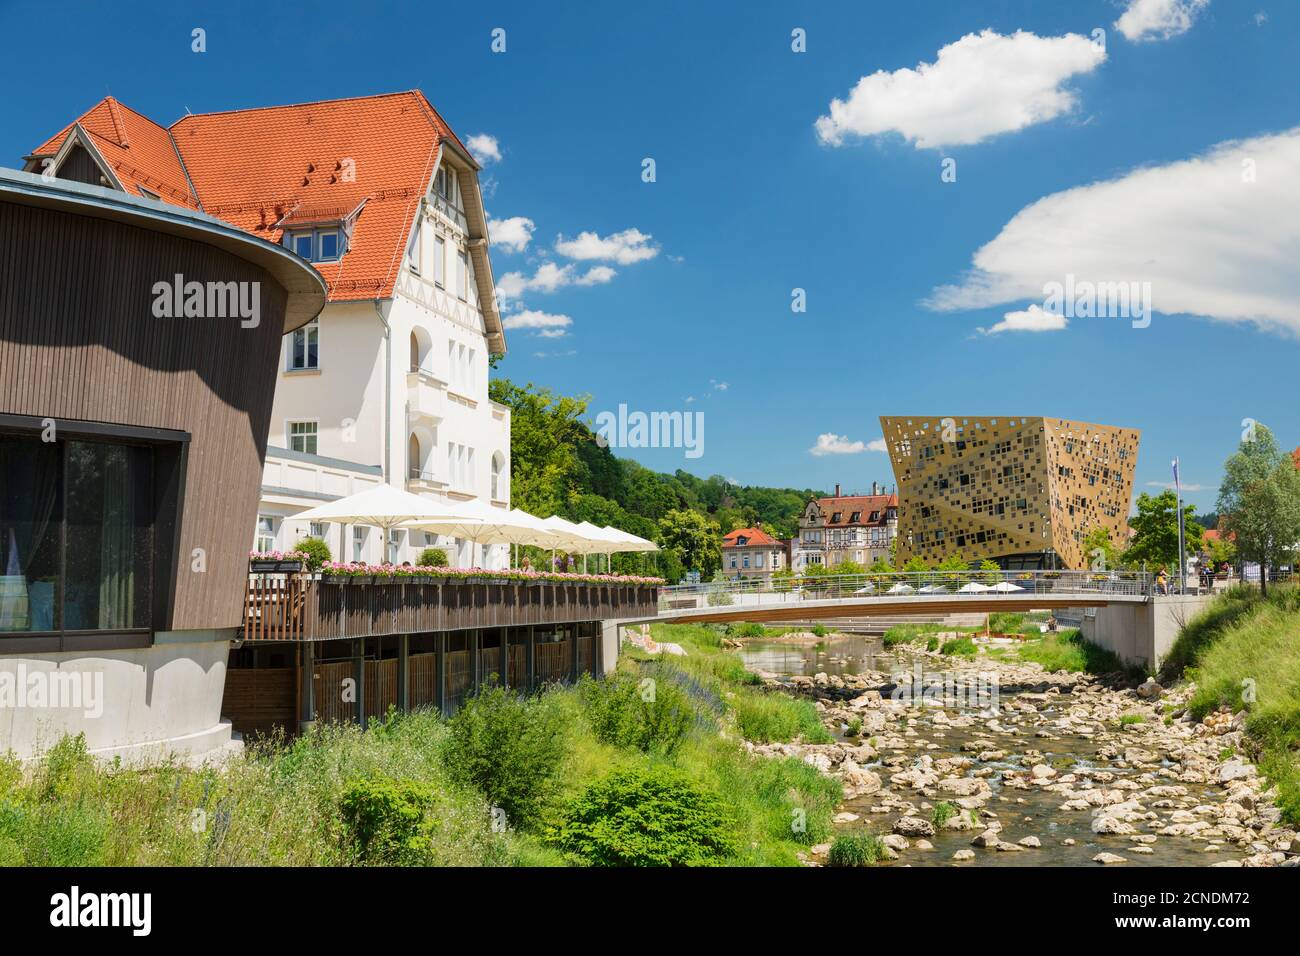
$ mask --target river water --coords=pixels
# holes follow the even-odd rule
[[[1065,795],[1041,788],[1015,789],[1003,785],[1003,775],[1009,771],[1025,772],[1032,764],[1048,764],[1062,775],[1095,769],[1115,775],[1106,788],[1125,778],[1143,777],[1142,790],[1154,785],[1177,784],[1189,789],[1177,802],[1181,806],[1223,802],[1219,786],[1188,784],[1168,777],[1178,768],[1165,758],[1157,764],[1124,768],[1099,758],[1098,751],[1116,738],[1038,737],[1035,732],[1060,716],[1061,709],[1071,706],[1070,694],[1048,695],[1033,714],[1002,713],[999,721],[1012,732],[997,738],[996,749],[1006,750],[1006,759],[976,763],[957,774],[985,776],[993,794],[983,808],[993,812],[1003,828],[999,838],[1012,844],[1029,835],[1040,839],[1042,847],[1014,853],[978,848],[970,861],[953,861],[955,851],[972,848],[971,841],[982,829],[959,831],[939,830],[929,839],[934,850],[904,849],[892,865],[1025,866],[1062,865],[1098,866],[1091,858],[1103,851],[1124,856],[1127,866],[1198,866],[1246,856],[1251,852],[1227,842],[1159,835],[1147,855],[1133,851],[1138,844],[1130,836],[1093,834],[1091,811],[1061,810]],[[935,707],[912,718],[891,718],[890,730],[907,735],[907,748],[881,749],[876,760],[862,765],[882,777],[883,791],[844,802],[838,810],[858,814],[859,820],[836,826],[838,832],[866,828],[879,835],[889,833],[900,811],[878,812],[886,790],[916,806],[915,816],[930,819],[932,805],[946,798],[942,795],[930,798],[906,787],[891,787],[889,776],[916,765],[920,755],[974,758],[974,752],[961,750],[963,744],[976,739],[987,741],[991,736],[981,720],[968,729],[934,725],[934,715],[942,711],[953,718],[959,711]],[[878,636],[844,635],[815,644],[753,642],[740,651],[748,669],[784,676],[911,671],[919,658],[927,674],[936,669],[935,658],[885,650]],[[850,747],[863,741],[847,736],[842,726],[831,731]],[[895,754],[907,757],[900,765],[888,766],[882,762]],[[1224,848],[1216,852],[1204,851],[1211,841]],[[1154,829],[1138,825],[1138,834],[1153,834]]]

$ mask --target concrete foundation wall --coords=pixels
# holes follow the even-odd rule
[[[189,758],[231,743],[231,725],[220,717],[230,641],[223,631],[221,640],[213,640],[214,632],[200,632],[203,640],[184,643],[182,634],[168,634],[169,641],[148,648],[30,655],[17,654],[0,657],[0,752],[11,750],[22,759],[36,755],[57,743],[66,734],[85,733],[88,750],[103,758],[121,757],[128,761],[157,759],[173,752]]]
[[[1154,596],[1149,603],[1085,609],[1080,633],[1085,640],[1112,651],[1127,663],[1141,666],[1149,670],[1158,670],[1184,625],[1213,599],[1211,595]]]
[[[619,622],[615,621],[602,621],[600,638],[601,642],[601,658],[604,674],[609,674],[617,668],[621,637]]]

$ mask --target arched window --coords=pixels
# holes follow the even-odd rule
[[[502,453],[498,452],[493,455],[491,462],[491,499],[495,501],[503,500],[506,496],[505,463]]]
[[[416,435],[412,434],[409,438],[408,443],[408,458],[409,478],[418,480],[421,476],[422,455],[419,440]]]
[[[410,366],[410,371],[418,371],[420,364],[420,350],[418,337],[414,331],[412,331],[409,340]]]

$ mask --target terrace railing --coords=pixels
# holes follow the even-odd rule
[[[489,628],[637,618],[656,615],[656,586],[644,583],[527,581],[465,578],[435,582],[416,578],[327,580],[316,574],[250,574],[246,598],[244,640],[249,641],[312,641]]]
[[[941,571],[871,573],[851,575],[830,574],[783,577],[773,575],[659,588],[659,609],[663,612],[696,607],[779,603],[877,597],[918,600],[944,595],[956,599],[968,597],[985,601],[1003,595],[1022,598],[1031,594],[1053,595],[1058,600],[1062,595],[1147,597],[1158,592],[1154,575],[1147,572],[1113,571]]]

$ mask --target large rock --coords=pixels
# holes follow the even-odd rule
[[[983,848],[995,847],[1000,842],[1000,838],[997,832],[991,829],[983,832],[972,840],[972,845]]]
[[[882,786],[881,778],[872,771],[858,766],[850,761],[846,761],[844,770],[841,775],[841,781],[846,799],[853,799],[857,797],[873,794],[879,791]]]
[[[895,821],[893,828],[894,833],[909,837],[929,837],[934,835],[935,831],[933,824],[929,821],[918,817],[906,816]]]
[[[1136,693],[1141,697],[1145,699],[1158,699],[1164,691],[1161,685],[1153,678],[1149,677],[1145,682],[1136,689]]]
[[[1091,827],[1093,833],[1105,835],[1128,835],[1136,832],[1133,826],[1114,817],[1102,815],[1093,819]]]
[[[1104,865],[1122,863],[1127,862],[1126,858],[1109,852],[1101,852],[1092,857],[1092,861]]]

